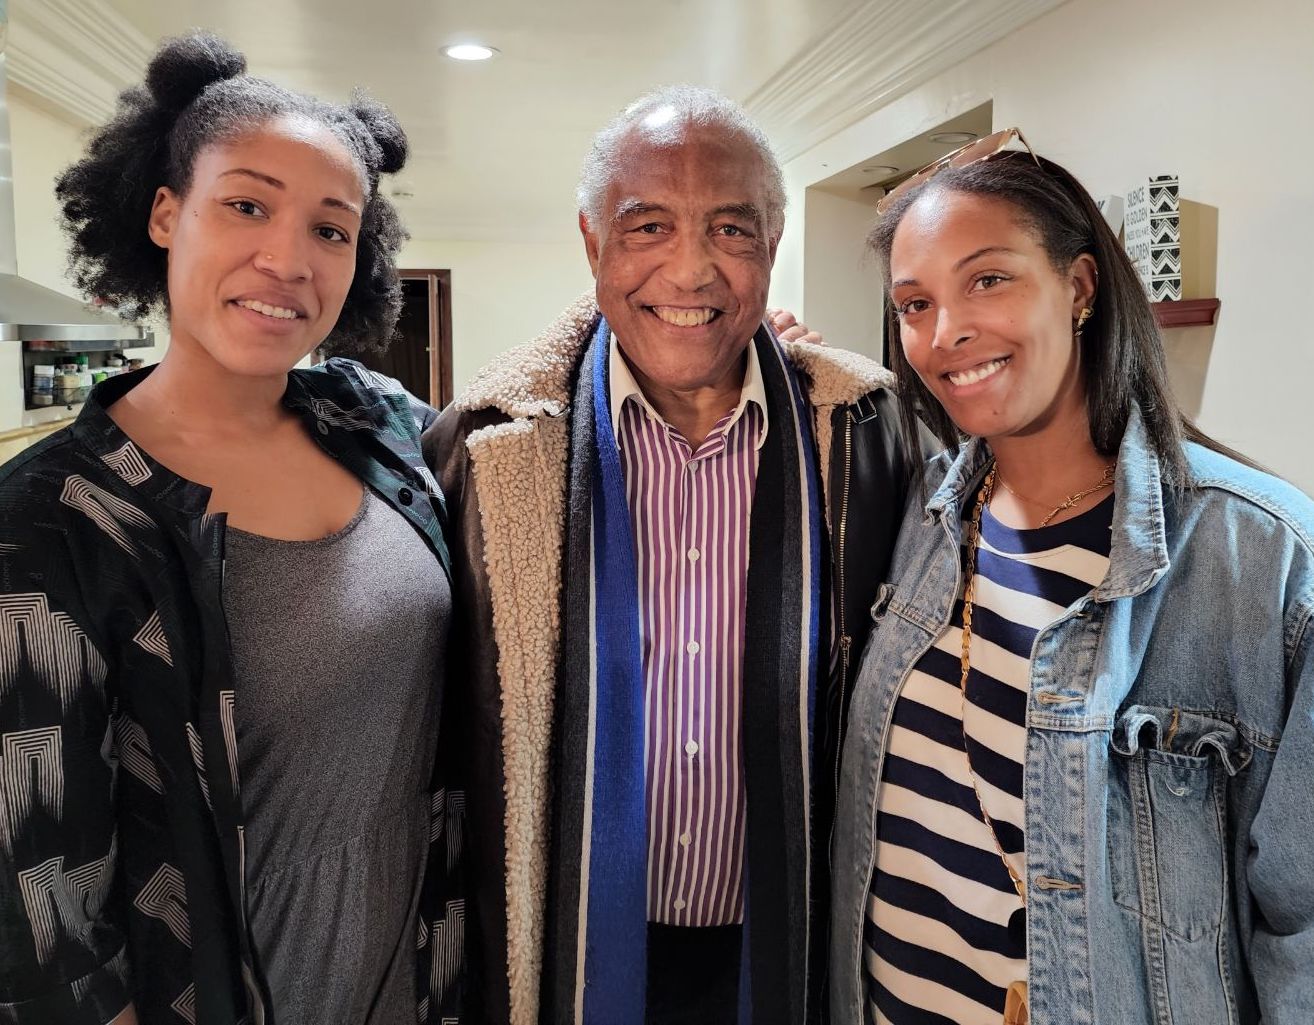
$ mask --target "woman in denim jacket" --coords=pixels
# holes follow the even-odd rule
[[[1057,164],[1005,147],[1021,134],[1011,130],[934,165],[884,200],[873,237],[892,304],[893,364],[910,408],[918,408],[950,450],[927,464],[922,489],[915,488],[889,578],[872,610],[874,625],[848,717],[834,848],[830,1007],[836,1023],[1034,1022],[1043,1025],[1306,1025],[1314,1014],[1314,502],[1199,433],[1170,395],[1161,340],[1137,275],[1085,189]]]

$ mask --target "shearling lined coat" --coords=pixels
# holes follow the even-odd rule
[[[600,316],[591,294],[577,301],[538,338],[503,355],[481,371],[424,437],[424,452],[446,495],[452,548],[455,616],[440,748],[453,789],[464,791],[467,855],[458,868],[465,899],[467,974],[464,1021],[528,1025],[538,1022],[549,874],[554,699],[558,683],[564,575],[584,568],[563,566],[570,404],[575,378]],[[822,845],[830,836],[841,726],[850,680],[870,622],[868,610],[886,571],[905,502],[907,481],[889,372],[864,356],[822,346],[787,342],[786,355],[801,373],[815,416],[815,437],[824,486],[832,557],[828,578],[835,596],[836,665],[818,698],[813,834]],[[824,878],[814,882],[814,928],[825,928],[828,886]],[[825,966],[816,966],[809,991],[821,986]],[[818,934],[811,949],[825,951],[824,934]],[[824,850],[812,863],[825,872]],[[803,942],[804,937],[781,937],[781,943]]]

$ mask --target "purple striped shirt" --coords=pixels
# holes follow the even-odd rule
[[[610,399],[636,546],[642,662],[645,685],[645,749],[648,826],[648,916],[650,921],[679,926],[716,926],[743,921],[743,862],[746,806],[741,735],[741,669],[744,643],[750,516],[760,445],[766,430],[765,397],[754,347],[749,346],[749,363],[739,403],[719,421],[697,451],[656,413],[640,390],[612,338]]]

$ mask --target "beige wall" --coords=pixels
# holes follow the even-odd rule
[[[402,252],[400,266],[415,269],[448,269],[452,272],[453,374],[455,390],[458,394],[476,370],[498,353],[533,338],[574,299],[593,284],[582,244],[572,223],[564,232],[560,243],[501,243],[412,240]]]
[[[1167,171],[1180,173],[1182,197],[1218,208],[1217,292],[1223,303],[1217,328],[1168,332],[1168,349],[1184,404],[1198,409],[1202,427],[1314,493],[1314,455],[1296,416],[1307,407],[1314,357],[1304,305],[1309,292],[1307,248],[1314,223],[1314,142],[1308,134],[1309,106],[1314,100],[1314,65],[1308,50],[1314,35],[1314,7],[1305,0],[1270,0],[1240,8],[1223,0],[1160,0],[1149,8],[1139,0],[1072,0],[952,70],[879,110],[789,163],[785,169],[793,208],[773,281],[773,303],[799,306],[809,322],[825,331],[830,310],[825,294],[807,286],[814,269],[804,266],[816,251],[805,217],[807,187],[987,100],[993,100],[995,127],[1021,126],[1037,149],[1070,168],[1096,194],[1121,193],[1143,176]]]

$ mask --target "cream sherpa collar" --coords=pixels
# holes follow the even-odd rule
[[[540,415],[558,416],[569,404],[571,376],[590,340],[599,312],[592,291],[575,300],[538,338],[504,352],[479,371],[456,401],[457,409],[471,411],[494,407],[512,419]],[[893,374],[868,357],[841,349],[802,343],[785,343],[784,348],[789,360],[810,380],[809,397],[814,406],[847,405],[875,389],[893,386]]]

